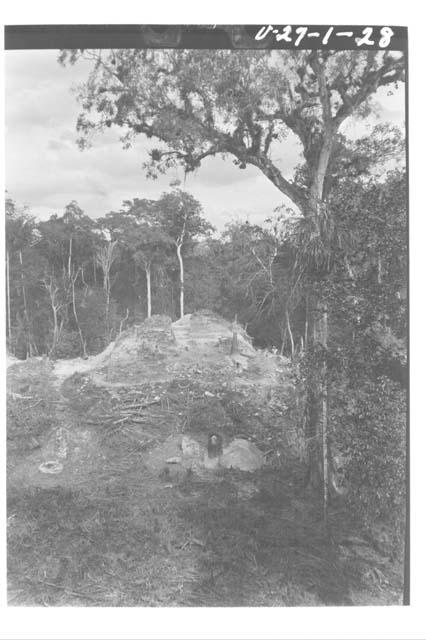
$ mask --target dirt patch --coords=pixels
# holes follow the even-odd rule
[[[364,545],[347,543],[357,526],[339,506],[330,515],[330,528],[339,533],[339,541],[325,534],[316,497],[303,489],[304,469],[293,443],[295,428],[288,413],[293,391],[286,362],[271,354],[256,352],[242,371],[228,355],[230,324],[204,316],[184,320],[190,328],[190,343],[179,345],[168,318],[153,319],[123,334],[107,351],[94,358],[53,363],[40,359],[14,364],[8,370],[8,556],[9,602],[13,605],[73,606],[305,606],[347,604],[398,604],[401,591],[401,567],[384,553],[370,555],[360,552]],[[225,445],[235,437],[244,437],[255,443],[265,455],[265,466],[253,473],[222,469],[188,473],[187,465],[167,464],[167,459],[180,456],[179,444],[185,434],[205,448],[209,432],[222,434]],[[50,460],[62,464],[62,472],[55,474],[40,473],[40,464]],[[227,335],[217,334],[224,325]]]
[[[92,356],[85,360],[80,358],[55,363],[55,377],[60,383],[75,373],[89,376],[98,384],[112,387],[127,386],[134,383],[171,381],[183,374],[189,376],[201,376],[204,380],[208,379],[207,373],[213,374],[211,382],[215,380],[226,386],[231,379],[238,386],[250,387],[255,390],[261,387],[269,388],[277,383],[276,376],[276,360],[269,354],[256,351],[252,346],[249,338],[241,326],[232,324],[209,312],[188,315],[174,323],[166,316],[154,316],[140,325],[136,325],[124,332],[100,354]],[[237,330],[238,354],[231,355],[233,327]]]

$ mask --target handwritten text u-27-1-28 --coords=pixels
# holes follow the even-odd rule
[[[279,28],[270,25],[266,25],[261,27],[255,36],[256,41],[262,40],[272,34],[275,38],[276,42],[282,42],[291,43],[296,47],[300,46],[304,39],[318,39],[323,46],[328,46],[331,35],[335,39],[352,39],[358,47],[365,46],[378,47],[383,49],[389,47],[394,33],[390,27],[386,26],[380,28],[377,37],[374,37],[374,31],[373,27],[366,27],[361,31],[361,35],[356,35],[354,31],[347,31],[339,30],[339,27],[330,26],[320,31],[310,31],[308,27],[303,26],[293,27],[289,25]]]

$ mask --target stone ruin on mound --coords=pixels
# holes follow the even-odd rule
[[[153,380],[161,379],[181,368],[200,361],[207,365],[225,364],[226,356],[230,356],[234,326],[236,330],[238,353],[236,357],[244,360],[255,356],[256,351],[252,345],[249,337],[240,325],[234,324],[210,312],[199,312],[186,315],[181,319],[173,323],[169,317],[157,315],[124,331],[106,351],[104,357],[98,356],[99,362],[106,371],[108,380],[112,382],[123,379],[124,374],[129,377],[142,375]],[[231,360],[227,365],[232,366]]]
[[[130,386],[147,383],[160,384],[180,377],[214,381],[223,385],[232,378],[234,386],[250,388],[250,392],[265,393],[277,383],[278,359],[252,346],[250,338],[238,322],[232,323],[208,310],[186,315],[175,323],[167,316],[156,315],[124,331],[101,353],[88,359],[58,360],[54,366],[54,374],[58,384],[75,373],[88,374],[97,386]]]
[[[205,311],[191,314],[187,314],[181,319],[172,324],[172,333],[178,346],[182,348],[217,346],[224,354],[230,354],[231,350],[233,333],[233,327],[235,327],[237,334],[238,353],[243,356],[250,357],[254,356],[255,350],[251,343],[251,339],[241,326],[236,323],[231,323],[214,313]]]

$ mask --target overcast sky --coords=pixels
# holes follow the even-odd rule
[[[27,205],[33,215],[45,219],[54,213],[62,213],[66,204],[75,199],[90,217],[97,217],[120,207],[123,200],[138,197],[156,198],[169,188],[170,181],[183,178],[182,172],[174,170],[154,181],[146,178],[141,166],[152,143],[141,136],[132,150],[123,150],[119,138],[119,131],[110,130],[96,138],[92,149],[81,151],[77,148],[75,124],[80,108],[70,89],[86,78],[88,67],[83,64],[64,68],[57,64],[57,51],[7,51],[5,55],[6,111],[6,187],[10,196],[21,205]],[[272,213],[273,209],[284,202],[284,196],[253,166],[241,171],[232,163],[232,159],[208,158],[196,173],[187,178],[184,188],[191,192],[201,203],[207,216],[214,225],[220,228],[232,218],[241,218],[260,223]],[[367,127],[384,120],[404,127],[404,92],[402,87],[389,97],[386,90],[379,93],[379,116],[369,119]],[[285,144],[275,148],[273,159],[287,177],[291,177],[293,169],[300,159],[300,148],[296,139],[288,139]],[[353,137],[365,132],[365,126],[351,120],[345,125],[347,133]]]

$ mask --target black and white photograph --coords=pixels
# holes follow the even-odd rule
[[[390,25],[260,25],[256,26],[180,25],[5,26],[5,319],[7,362],[7,607],[230,607],[373,607],[410,605],[408,370],[407,28]]]

